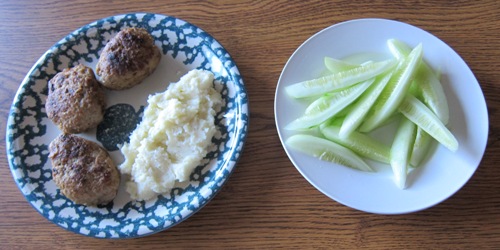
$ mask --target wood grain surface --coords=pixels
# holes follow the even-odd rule
[[[72,31],[86,24],[108,16],[132,12],[149,12],[174,16],[196,25],[211,34],[229,51],[243,76],[250,101],[250,126],[244,152],[231,177],[216,197],[200,211],[175,227],[147,237],[123,240],[104,240],[81,236],[65,230],[47,220],[32,208],[18,189],[11,175],[6,155],[5,134],[0,133],[0,249],[117,249],[155,248],[208,249],[235,248],[413,249],[492,249],[500,247],[500,154],[500,48],[500,2],[496,0],[471,1],[467,0],[431,1],[416,0],[396,1],[373,0],[347,1],[251,1],[235,0],[213,1],[190,1],[131,0],[119,1],[84,0],[74,1],[52,0],[2,0],[0,4],[0,96],[1,130],[6,131],[6,121],[13,98],[23,78],[42,54],[55,43]],[[282,69],[289,57],[302,42],[320,30],[338,22],[365,17],[377,17],[403,21],[420,27],[436,35],[458,52],[471,68],[479,82],[486,98],[490,121],[488,145],[483,159],[477,171],[467,184],[453,196],[436,206],[416,213],[392,216],[363,213],[342,205],[326,197],[308,183],[289,161],[280,143],[275,125],[273,108],[276,85]]]

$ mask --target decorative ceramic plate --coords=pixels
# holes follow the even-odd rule
[[[7,125],[7,151],[13,178],[29,203],[47,219],[64,228],[79,234],[101,238],[126,238],[144,236],[172,227],[196,212],[215,196],[230,175],[242,151],[248,128],[248,101],[242,78],[234,62],[226,50],[210,35],[194,25],[173,17],[146,13],[135,13],[109,17],[87,25],[73,32],[57,43],[40,58],[24,79],[13,102]],[[189,182],[178,183],[171,192],[146,202],[131,200],[124,187],[123,179],[117,196],[113,202],[105,206],[92,207],[75,204],[63,196],[56,187],[51,176],[51,164],[48,158],[48,144],[62,132],[47,118],[44,107],[47,96],[47,83],[57,72],[80,63],[95,68],[100,52],[108,41],[124,27],[142,27],[148,30],[162,52],[162,58],[154,73],[141,84],[131,89],[122,91],[107,91],[107,108],[104,121],[98,128],[79,135],[104,145],[117,165],[124,160],[117,146],[128,140],[128,136],[140,120],[142,111],[150,94],[165,91],[169,83],[178,81],[182,75],[195,68],[209,70],[215,74],[214,85],[223,97],[223,104],[216,116],[216,124],[220,131],[213,139],[214,144],[200,166],[191,174]]]
[[[280,138],[291,161],[302,175],[315,187],[329,197],[347,206],[363,211],[382,214],[398,214],[418,211],[435,205],[451,196],[465,184],[477,169],[485,150],[488,133],[488,117],[485,100],[479,84],[470,69],[458,54],[446,44],[431,34],[419,28],[400,22],[381,19],[359,19],[336,24],[319,32],[307,40],[295,51],[285,66],[279,79],[275,99],[275,117]],[[442,82],[450,109],[450,120],[448,126],[459,142],[459,151],[452,152],[440,145],[432,148],[421,166],[409,174],[408,188],[401,190],[394,184],[392,171],[389,165],[370,162],[377,169],[376,173],[363,172],[313,158],[287,147],[283,142],[295,132],[283,129],[286,125],[303,114],[307,104],[293,99],[286,95],[284,88],[294,83],[318,77],[325,68],[323,63],[325,56],[341,59],[357,54],[374,55],[379,59],[392,58],[386,42],[392,38],[398,39],[413,47],[422,42],[425,59],[432,68],[440,70]],[[394,129],[382,129],[373,134],[388,145],[392,143]]]

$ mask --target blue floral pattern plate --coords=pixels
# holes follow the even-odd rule
[[[100,238],[128,238],[144,236],[167,229],[181,222],[199,210],[219,191],[230,175],[242,152],[248,129],[248,100],[242,78],[235,63],[225,49],[210,35],[196,26],[174,17],[147,13],[133,13],[104,18],[76,30],[57,43],[40,58],[24,79],[14,99],[8,119],[7,130],[7,154],[13,178],[26,199],[40,214],[61,227],[79,234]],[[124,160],[117,146],[128,140],[128,136],[141,119],[143,109],[150,94],[165,91],[169,83],[176,82],[191,69],[205,69],[215,73],[214,85],[223,97],[223,104],[216,116],[216,123],[220,131],[213,139],[213,146],[201,164],[193,172],[188,182],[178,183],[171,192],[146,202],[131,200],[123,185],[124,177],[117,196],[109,205],[92,207],[75,204],[59,192],[51,177],[51,164],[48,158],[48,144],[62,132],[47,118],[44,106],[47,95],[47,82],[58,72],[81,63],[94,69],[101,51],[109,40],[124,27],[141,27],[147,29],[154,38],[156,44],[162,51],[162,58],[154,73],[141,84],[129,90],[117,91],[107,91],[107,108],[104,121],[95,129],[79,135],[85,138],[98,142],[106,148],[117,165]]]

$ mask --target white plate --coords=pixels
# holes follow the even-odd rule
[[[134,13],[105,18],[85,26],[73,32],[50,48],[38,61],[24,79],[16,95],[9,116],[7,127],[7,151],[12,174],[19,188],[30,204],[46,218],[60,226],[76,233],[99,238],[127,238],[148,235],[171,227],[181,222],[204,206],[221,188],[230,175],[242,151],[248,128],[248,100],[241,76],[235,63],[225,49],[212,36],[195,26],[174,17],[144,13]],[[63,196],[56,187],[51,176],[51,165],[48,159],[48,144],[62,132],[47,118],[44,107],[47,93],[47,81],[65,68],[81,63],[94,68],[100,52],[110,38],[123,27],[139,26],[147,29],[155,39],[155,43],[162,51],[162,58],[155,72],[139,85],[129,90],[117,91],[107,91],[107,111],[111,116],[105,116],[104,126],[80,135],[86,138],[104,144],[117,165],[124,160],[116,145],[122,143],[137,123],[149,94],[165,91],[169,83],[178,81],[180,77],[193,68],[207,69],[215,74],[215,85],[223,97],[223,104],[215,119],[220,132],[213,139],[214,144],[200,166],[195,169],[188,182],[178,183],[170,193],[145,202],[132,201],[125,191],[123,178],[118,194],[114,201],[106,206],[90,207],[75,204]]]
[[[424,30],[401,22],[381,19],[360,19],[340,23],[329,27],[312,36],[297,49],[286,64],[279,79],[275,99],[275,117],[279,135],[286,152],[298,171],[315,187],[329,197],[345,205],[358,210],[381,214],[398,214],[414,212],[436,205],[451,196],[465,184],[477,169],[485,150],[488,133],[488,117],[485,100],[479,84],[470,69],[457,53],[442,41]],[[305,108],[305,103],[294,100],[286,95],[284,88],[294,83],[315,78],[324,70],[323,61],[324,57],[342,58],[359,53],[371,53],[380,54],[391,57],[385,41],[391,38],[399,39],[413,47],[419,43],[423,43],[424,59],[435,69],[442,71],[442,81],[450,108],[450,129],[460,143],[458,151],[453,153],[441,146],[432,148],[421,168],[411,173],[408,187],[405,191],[397,188],[392,179],[392,173],[388,165],[376,164],[377,173],[365,173],[310,157],[289,148],[283,143],[293,132],[284,130],[284,126],[301,115]]]

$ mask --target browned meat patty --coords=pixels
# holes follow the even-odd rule
[[[52,120],[64,133],[80,133],[97,126],[103,119],[105,108],[105,95],[104,90],[96,79],[92,69],[83,65],[77,65],[75,67],[63,70],[54,76],[48,83],[48,97],[45,106],[48,118]]]
[[[107,152],[98,144],[75,135],[66,134],[62,134],[52,141],[49,147],[49,154],[52,164],[52,176],[55,183],[62,193],[68,198],[76,203],[91,206],[99,204],[106,204],[113,200],[117,193],[119,187],[120,179],[119,171]]]
[[[158,47],[154,45],[154,40],[150,34],[144,28],[128,28],[121,31],[107,43],[100,56],[96,68],[96,73],[99,77],[100,82],[107,88],[115,90],[127,89],[137,85],[153,72],[159,63],[161,58],[161,53]]]

